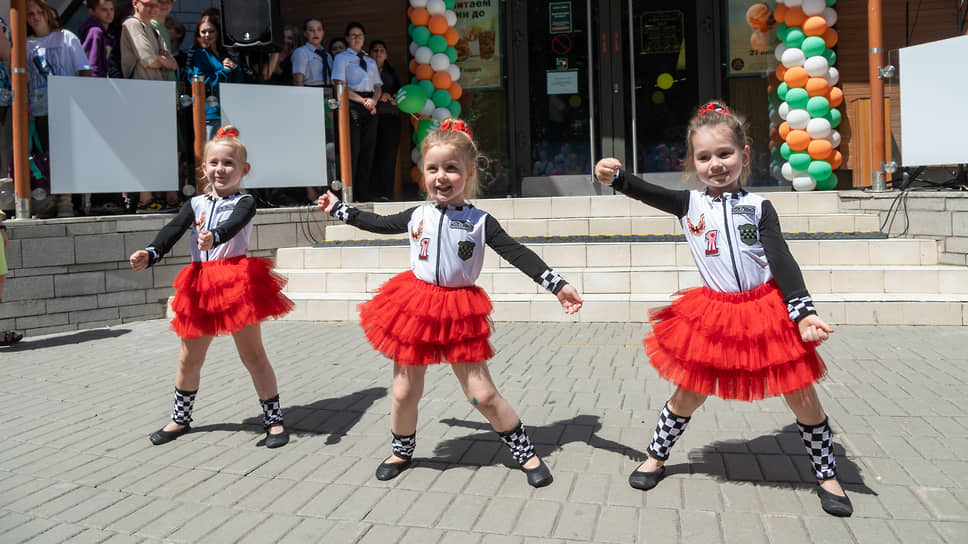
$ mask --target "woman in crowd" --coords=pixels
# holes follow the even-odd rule
[[[221,118],[219,100],[219,83],[230,79],[234,72],[240,70],[238,64],[229,57],[228,53],[224,48],[219,34],[220,24],[219,18],[215,13],[207,12],[200,19],[195,30],[193,47],[188,51],[186,61],[186,72],[189,79],[196,74],[204,77],[206,93],[206,113],[207,139],[211,141],[221,124]]]

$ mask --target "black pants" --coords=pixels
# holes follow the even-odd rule
[[[373,161],[377,132],[377,120],[375,116],[371,115],[367,109],[355,102],[350,102],[351,159],[353,178],[353,197],[355,201],[363,202],[372,200],[369,184]]]
[[[400,141],[400,118],[398,114],[377,114],[378,121],[375,148],[374,166],[371,185],[371,192],[373,197],[383,196],[392,199],[394,195],[394,185],[397,162],[397,153]]]

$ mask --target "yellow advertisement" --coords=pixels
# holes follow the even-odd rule
[[[457,0],[454,7],[457,18],[456,28],[460,36],[455,48],[457,52],[457,66],[461,69],[460,85],[466,89],[493,89],[502,87],[501,44],[500,0]]]
[[[728,0],[728,67],[730,77],[761,76],[770,70],[769,63],[775,43],[775,21],[772,16],[773,4],[754,0]]]

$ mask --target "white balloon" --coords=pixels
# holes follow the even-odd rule
[[[825,0],[802,0],[801,5],[803,12],[808,16],[818,15],[822,14],[826,6]]]
[[[812,139],[822,139],[826,138],[830,135],[832,128],[830,123],[827,119],[820,117],[809,120],[806,130]]]
[[[781,167],[781,172],[782,176],[788,180],[792,180],[798,177],[808,176],[808,173],[806,171],[793,169],[792,165],[788,161],[784,161]]]
[[[834,86],[838,83],[839,79],[839,70],[835,67],[830,67],[827,72],[826,77],[827,81],[830,86]]]
[[[769,111],[769,117],[771,126],[779,125],[783,120],[780,116],[776,108],[771,108]]]
[[[461,71],[459,67],[455,64],[451,64],[447,69],[452,81],[458,81],[461,75]]]
[[[782,64],[787,68],[791,68],[804,65],[805,60],[805,56],[803,52],[800,48],[789,48],[783,52],[781,59]]]
[[[419,64],[429,64],[430,61],[433,55],[433,53],[429,47],[425,46],[420,46],[417,50],[414,55],[415,58]]]
[[[777,112],[781,119],[786,120],[789,112],[790,111],[790,107],[788,103],[784,101],[777,107]]]
[[[784,0],[784,3],[789,7],[796,7],[801,6],[802,2],[802,0]]]
[[[411,158],[412,162],[416,164],[420,161],[421,157],[421,155],[420,150],[415,147],[414,147],[411,152]]]
[[[782,54],[789,48],[783,43],[781,42],[776,45],[774,52],[775,57],[778,62],[782,62]]]
[[[826,58],[821,55],[816,55],[805,60],[804,67],[811,77],[826,77],[829,69],[829,64]]]
[[[442,122],[447,119],[451,118],[451,113],[448,108],[440,107],[434,110],[432,114],[432,118],[440,122]]]
[[[430,60],[430,64],[434,71],[445,71],[449,67],[450,63],[449,57],[443,53],[438,53],[433,55]]]
[[[841,136],[838,130],[833,129],[827,138],[831,143],[834,148],[840,147],[841,141]]]
[[[822,15],[828,27],[831,27],[835,25],[838,19],[837,11],[832,7],[826,7],[823,11]]]
[[[780,181],[778,180],[784,179],[782,173],[782,169],[780,165],[774,164],[772,168],[771,169],[772,177],[777,180]]]
[[[417,49],[421,46],[415,42],[411,41],[409,47],[409,51],[411,56],[415,56]]]
[[[410,0],[410,5],[415,8],[427,7],[426,6],[429,0]]]
[[[447,20],[448,26],[452,27],[456,26],[457,20],[457,16],[455,12],[451,10],[447,10],[444,14]]]
[[[418,113],[419,116],[424,117],[428,117],[432,115],[436,107],[432,100],[428,98],[424,106]]]
[[[444,14],[446,10],[446,6],[444,0],[429,0],[426,6],[428,11],[431,15]]]
[[[787,115],[786,120],[790,128],[793,129],[801,130],[806,128],[811,118],[809,113],[804,109],[791,109]]]
[[[808,176],[797,176],[792,181],[793,188],[797,191],[811,191],[815,189],[817,183],[813,179]]]

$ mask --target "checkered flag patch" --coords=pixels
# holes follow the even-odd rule
[[[508,432],[498,433],[501,439],[509,449],[513,458],[519,465],[523,465],[530,459],[536,455],[533,445],[525,430],[523,424],[519,422],[518,426]]]
[[[331,215],[336,219],[343,222],[347,222],[350,210],[354,209],[353,207],[348,205],[343,202],[338,202],[331,211]]]
[[[818,425],[812,426],[802,424],[798,422],[798,425],[804,445],[811,458],[811,463],[816,476],[820,481],[836,477],[836,461],[834,455],[832,436],[832,431],[830,427],[828,418]]]
[[[541,274],[540,279],[541,286],[547,290],[551,291],[553,294],[557,294],[566,283],[563,277],[558,274],[555,270],[548,268]]]
[[[279,394],[274,397],[266,400],[260,400],[264,414],[264,425],[267,429],[270,427],[283,424],[283,415],[279,398]]]
[[[176,423],[182,425],[188,425],[192,420],[191,416],[194,402],[197,391],[185,391],[175,388],[174,399],[174,403],[172,415],[172,420]]]
[[[678,416],[671,412],[666,404],[660,413],[652,440],[647,450],[648,454],[657,460],[666,461],[669,457],[671,449],[679,438],[684,432],[688,423],[691,418]]]
[[[808,295],[801,297],[791,297],[787,302],[787,307],[790,318],[795,322],[797,322],[807,315],[817,313],[811,297]]]
[[[393,437],[392,442],[392,453],[396,456],[402,459],[408,459],[412,458],[415,448],[415,433],[408,436],[397,435],[391,431]]]

